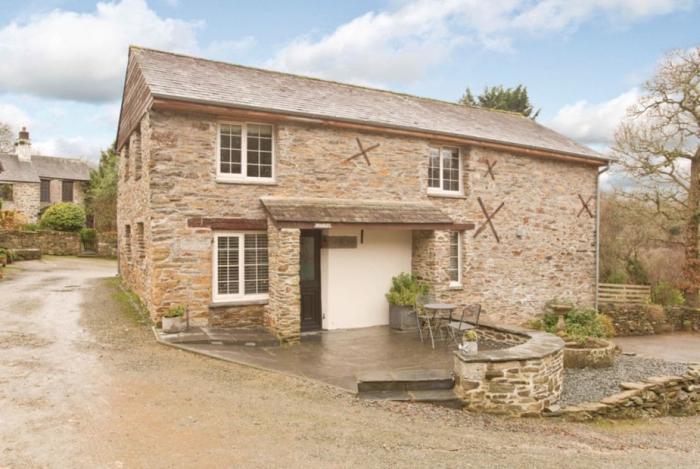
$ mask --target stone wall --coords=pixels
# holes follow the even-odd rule
[[[610,317],[615,328],[615,335],[620,336],[626,336],[647,335],[680,331],[700,331],[700,310],[686,307],[664,307],[660,305],[650,304],[643,305],[625,304],[601,304],[599,308],[600,312]]]
[[[283,342],[293,343],[298,341],[300,336],[300,318],[301,310],[299,266],[300,246],[300,229],[279,229],[270,221],[268,225],[269,273],[269,302],[264,321],[266,327],[275,332],[278,338]]]
[[[74,256],[82,254],[82,246],[79,234],[74,232],[42,231],[31,232],[33,231],[0,231],[0,247],[12,249],[39,249],[43,255],[72,255]]]
[[[428,157],[431,142],[426,139],[392,136],[378,132],[356,132],[309,125],[280,123],[275,126],[276,181],[266,184],[240,184],[216,181],[216,118],[208,116],[151,111],[143,117],[139,131],[141,148],[142,176],[138,179],[133,176],[135,156],[124,150],[121,155],[118,214],[120,271],[126,283],[141,297],[155,320],[172,304],[186,304],[193,315],[193,324],[204,324],[210,319],[212,251],[210,229],[187,227],[187,219],[198,217],[265,219],[266,215],[259,201],[262,196],[303,197],[331,197],[366,200],[430,201],[449,214],[458,223],[473,221],[479,226],[485,219],[475,197],[480,197],[491,212],[502,202],[506,203],[493,221],[502,242],[498,243],[487,228],[475,239],[473,231],[463,233],[462,285],[450,287],[447,274],[448,232],[414,232],[414,271],[423,275],[442,299],[463,303],[480,302],[491,319],[508,323],[520,323],[540,313],[545,302],[555,296],[571,298],[581,305],[592,305],[594,290],[594,220],[585,213],[577,218],[581,206],[578,195],[588,198],[596,191],[596,170],[593,166],[507,154],[462,147],[465,195],[458,197],[440,197],[427,194]],[[145,257],[137,260],[128,252],[124,226],[131,225],[132,238],[140,221],[145,225]],[[356,136],[366,145],[381,145],[372,154],[371,167],[361,159],[345,160],[357,151]],[[265,317],[268,324],[279,325],[271,296]],[[497,162],[494,171],[495,181],[485,175],[485,158]],[[126,177],[127,160],[131,160],[130,175]]]
[[[476,411],[523,416],[539,414],[546,408],[558,401],[562,391],[563,369],[563,352],[564,342],[558,337],[542,332],[527,332],[527,342],[509,348],[480,352],[474,355],[467,355],[460,352],[456,354],[454,362],[455,392],[464,401],[466,409]],[[480,326],[480,331],[487,330],[489,326]]]
[[[603,398],[598,402],[587,403],[574,406],[569,406],[563,409],[550,409],[545,415],[555,417],[562,417],[572,420],[588,420],[596,418],[619,419],[650,417],[695,415],[700,413],[700,365],[695,365],[690,367],[685,375],[679,376],[651,377],[642,382],[620,384],[621,392],[617,394]]]
[[[12,201],[3,200],[2,210],[14,210],[23,214],[27,219],[27,223],[37,223],[40,209],[40,183],[14,182],[6,183],[12,185],[13,197]]]

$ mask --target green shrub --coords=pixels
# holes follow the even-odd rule
[[[41,217],[40,223],[41,227],[58,231],[79,231],[85,224],[85,212],[82,206],[74,203],[60,203],[51,206],[45,210]]]
[[[80,229],[80,237],[81,241],[85,244],[94,242],[97,238],[97,233],[95,229],[84,227]]]
[[[626,272],[618,271],[614,271],[609,273],[605,279],[605,283],[618,284],[624,284],[628,282],[629,277]]]
[[[663,281],[662,281],[652,288],[651,295],[653,303],[665,306],[676,306],[684,304],[685,300],[682,292],[668,283]]]
[[[415,306],[416,302],[416,298],[420,295],[425,295],[428,291],[428,287],[414,278],[411,274],[406,273],[402,273],[392,278],[392,285],[386,296],[387,301],[392,305],[409,306]]]
[[[169,318],[182,317],[186,314],[186,310],[185,306],[179,305],[178,306],[174,306],[170,308],[169,309],[164,315],[164,317]]]
[[[27,223],[21,227],[22,231],[39,231],[40,227],[39,224],[35,223]]]
[[[577,342],[583,343],[589,338],[606,338],[614,335],[614,327],[610,318],[592,309],[582,308],[574,308],[565,314],[565,328],[564,332],[566,337]],[[542,322],[545,330],[551,333],[556,333],[556,327],[558,320],[558,315],[552,313],[548,313],[543,316]]]

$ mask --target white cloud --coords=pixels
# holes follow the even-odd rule
[[[133,44],[168,50],[207,54],[207,47],[198,44],[197,31],[204,26],[202,22],[159,17],[147,4],[145,0],[122,0],[117,2],[100,2],[93,13],[81,13],[59,10],[31,17],[25,22],[13,22],[0,29],[0,55],[3,65],[0,69],[0,91],[31,94],[46,97],[84,101],[104,101],[119,98],[126,63],[128,45]],[[211,45],[217,53],[251,45],[250,37],[241,40]]]
[[[547,125],[565,135],[582,143],[598,147],[609,147],[613,140],[616,129],[626,115],[627,109],[638,101],[640,93],[637,87],[607,101],[592,104],[584,99],[573,104],[562,107]]]
[[[93,161],[97,161],[102,147],[96,143],[86,140],[83,136],[68,138],[56,138],[32,142],[32,149],[34,154],[77,158],[82,157]]]
[[[29,127],[31,125],[32,121],[24,111],[18,107],[12,104],[4,104],[0,103],[0,123],[8,124],[14,131],[18,131],[23,126]]]
[[[410,0],[398,3],[399,7],[390,11],[368,12],[338,27],[332,32],[319,38],[308,35],[294,39],[268,62],[269,67],[349,81],[378,83],[416,80],[427,74],[434,65],[447,59],[456,46],[465,43],[476,44],[486,49],[505,51],[513,50],[514,35],[540,32],[572,31],[585,21],[604,19],[621,24],[690,7],[695,1],[690,0],[502,0],[495,2],[486,2],[479,0],[445,0],[438,3],[426,0]]]

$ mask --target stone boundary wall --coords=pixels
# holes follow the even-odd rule
[[[617,336],[627,336],[648,335],[687,330],[700,331],[700,310],[681,306],[665,308],[661,305],[649,304],[644,305],[624,304],[601,304],[599,308],[600,312],[610,317],[613,323]]]
[[[39,249],[43,255],[71,255],[75,256],[82,254],[82,246],[79,234],[75,232],[37,231],[0,231],[0,246],[10,249]]]
[[[44,230],[34,231],[6,231],[2,230],[0,233],[0,247],[19,250],[30,249],[39,249],[42,255],[75,256],[83,254],[82,244],[79,233],[75,232],[64,232]],[[116,257],[116,246],[117,238],[116,234],[106,233],[100,233],[98,236],[98,255],[105,257]]]
[[[604,398],[599,401],[570,406],[560,409],[552,408],[545,410],[544,415],[550,417],[562,417],[569,420],[582,421],[598,418],[619,419],[658,417],[670,415],[675,416],[686,416],[700,414],[700,363],[689,367],[688,371],[682,376],[651,377],[642,382],[620,383],[621,392]]]
[[[558,401],[562,391],[563,371],[563,354],[564,342],[557,336],[539,331],[527,331],[515,328],[504,329],[513,337],[517,336],[525,340],[521,344],[504,349],[483,351],[473,355],[456,352],[454,360],[455,391],[459,398],[463,400],[467,410],[522,416],[538,415],[546,408]],[[504,328],[481,324],[478,332],[484,336],[484,330],[488,334],[493,331],[503,332]]]

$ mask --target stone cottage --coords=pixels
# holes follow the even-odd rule
[[[427,283],[439,299],[462,303],[480,302],[490,320],[519,324],[541,311],[546,300],[562,296],[592,306],[596,280],[596,212],[599,169],[609,162],[599,154],[519,114],[479,109],[426,98],[132,47],[129,53],[117,140],[120,176],[118,201],[119,267],[123,281],[139,295],[156,321],[173,305],[186,305],[191,324],[239,327],[263,326],[285,341],[295,342],[303,331],[371,326],[389,323],[385,295],[395,274],[411,271]]]
[[[90,167],[86,161],[78,159],[33,155],[29,133],[24,127],[19,133],[14,154],[0,154],[0,198],[3,210],[15,210],[23,214],[30,223],[36,223],[42,209],[54,203],[65,202],[83,203],[85,194],[90,177]]]

